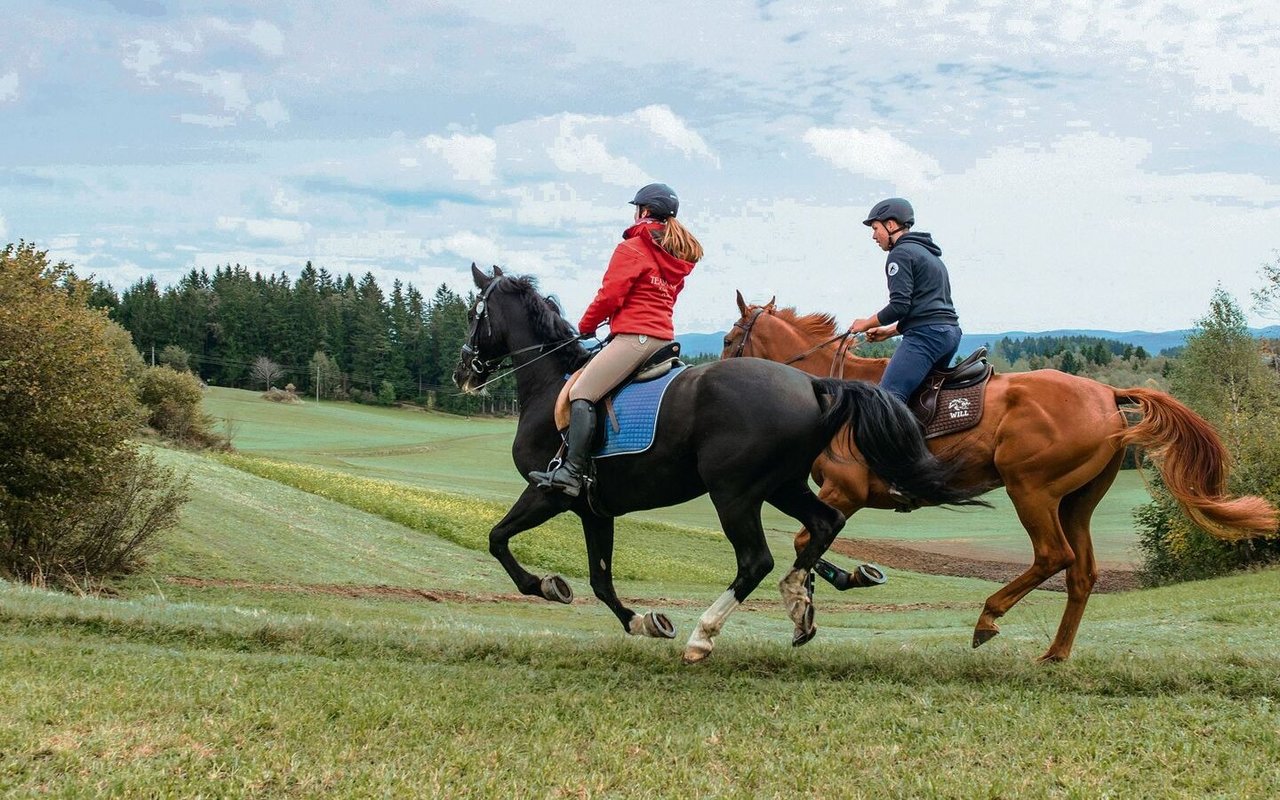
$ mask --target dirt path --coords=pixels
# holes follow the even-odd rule
[[[926,551],[906,546],[897,541],[873,539],[850,539],[838,538],[830,551],[857,561],[868,561],[883,567],[929,574],[978,578],[1007,584],[1024,571],[1029,564],[979,559]],[[1094,592],[1113,592],[1137,589],[1140,585],[1136,571],[1110,568],[1100,570]],[[1065,592],[1064,579],[1060,573],[1044,583],[1041,588]]]

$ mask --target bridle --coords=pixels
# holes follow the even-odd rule
[[[843,373],[843,358],[850,348],[857,343],[857,337],[862,334],[855,334],[845,331],[834,336],[780,363],[787,365],[791,365],[806,358],[810,355],[828,345],[839,340],[843,340],[837,351],[831,367],[834,375],[837,362]],[[759,317],[770,309],[767,305],[757,307],[749,318],[736,321],[733,326],[743,331],[743,335],[734,351],[728,358],[741,357],[747,347],[750,336]]]
[[[750,338],[752,331],[757,320],[766,310],[768,306],[762,306],[756,308],[750,318],[746,320],[740,319],[734,323],[734,327],[744,331],[736,349],[728,358],[734,358],[742,356]]]
[[[538,356],[476,386],[471,387],[471,391],[476,391],[498,381],[575,342],[579,341],[584,337],[574,336],[560,342],[535,344],[514,350],[497,357],[486,359],[480,357],[476,340],[482,321],[487,327],[487,333],[492,337],[492,322],[488,314],[488,298],[499,280],[495,279],[484,289],[473,310],[474,317],[469,328],[467,339],[461,349],[461,359],[475,375],[489,374],[499,369],[504,361],[515,356],[529,352],[550,349]]]

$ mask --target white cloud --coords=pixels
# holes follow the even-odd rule
[[[7,223],[3,213],[0,213],[0,241],[6,241],[6,237],[8,236],[8,232]]]
[[[308,224],[286,219],[251,219],[228,216],[219,216],[216,221],[216,229],[237,234],[243,234],[254,240],[279,245],[293,245],[305,241],[309,230]]]
[[[6,102],[17,98],[19,85],[19,75],[15,72],[10,72],[0,76],[0,102]]]
[[[607,205],[593,202],[583,197],[570,184],[545,182],[536,185],[519,187],[506,191],[507,195],[515,199],[514,223],[521,226],[558,229],[579,229],[592,226],[616,227],[626,221],[625,212],[617,201]]]
[[[648,127],[652,132],[682,151],[686,156],[695,155],[701,156],[713,161],[719,167],[719,159],[712,152],[703,138],[695,131],[689,128],[687,124],[668,107],[663,105],[649,105],[619,118],[625,121],[639,121]]]
[[[1280,185],[1258,176],[1238,173],[1162,174],[1144,167],[1153,147],[1146,140],[1082,133],[1063,137],[1041,147],[1005,146],[990,153],[963,174],[944,176],[915,200],[919,229],[938,233],[961,312],[979,320],[982,330],[1074,328],[1161,329],[1187,327],[1206,310],[1210,294],[1217,282],[1241,299],[1255,286],[1257,269],[1275,244],[1268,232],[1280,229]]]
[[[191,124],[211,128],[222,128],[231,126],[235,124],[235,119],[231,117],[212,115],[200,115],[187,113],[183,113],[178,116],[179,121],[186,124]]]
[[[284,188],[278,188],[272,199],[271,204],[272,208],[279,213],[292,215],[297,214],[300,210],[301,204],[294,198],[285,192]]]
[[[254,107],[255,114],[266,123],[269,128],[274,128],[279,124],[290,121],[290,114],[279,100],[274,99],[257,103]]]
[[[1203,4],[1195,0],[1146,0],[1090,16],[1106,39],[1124,46],[1141,46],[1150,63],[1141,68],[1181,74],[1199,89],[1198,102],[1207,108],[1239,114],[1244,119],[1274,131],[1280,131],[1280,6],[1271,0],[1236,0],[1229,8]]]
[[[627,158],[611,155],[603,141],[593,133],[581,136],[573,134],[571,122],[562,121],[560,132],[546,152],[556,167],[567,173],[578,173],[596,176],[607,183],[620,186],[633,187],[653,182],[651,177]]]
[[[222,101],[224,110],[237,114],[246,110],[250,105],[250,101],[242,73],[219,70],[211,74],[199,74],[188,72],[176,72],[173,77],[179,81],[192,84],[199,88],[203,94],[212,96]]]
[[[459,180],[472,181],[487,185],[494,182],[497,153],[496,143],[492,138],[482,135],[467,135],[456,133],[447,138],[437,135],[430,135],[420,141],[425,149],[442,157],[452,169],[455,178]],[[409,167],[418,167],[417,159],[412,157],[401,158],[402,165]]]
[[[125,45],[125,55],[122,60],[123,65],[137,76],[142,83],[149,85],[157,84],[151,72],[164,61],[159,43],[153,40],[145,39],[137,39]]]
[[[262,20],[257,20],[250,26],[244,35],[247,40],[254,44],[266,54],[278,57],[284,55],[284,37],[280,29],[273,24]]]
[[[803,134],[803,141],[809,145],[818,156],[849,172],[875,179],[888,181],[910,192],[923,187],[943,172],[934,158],[911,147],[884,130],[873,128],[865,131],[855,128],[811,128]]]

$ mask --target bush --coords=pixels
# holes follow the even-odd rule
[[[191,358],[190,353],[183,348],[177,345],[170,344],[164,347],[157,358],[160,365],[167,366],[176,371],[183,372],[189,372],[191,369]]]
[[[297,404],[302,401],[292,389],[292,383],[289,387],[283,390],[276,388],[272,388],[260,396],[263,398],[275,402],[291,404]]]
[[[213,419],[204,413],[201,406],[202,388],[199,379],[189,372],[178,372],[166,366],[158,366],[146,370],[140,382],[139,398],[146,409],[148,424],[164,437],[178,443],[199,447],[225,447],[227,442],[213,431]]]
[[[127,441],[141,420],[140,409],[124,369],[127,359],[102,311],[88,308],[85,294],[69,279],[69,265],[49,266],[45,253],[21,242],[0,250],[0,390],[0,573],[23,580],[75,581],[93,579],[133,566],[155,534],[171,523],[183,499],[183,487]]]
[[[380,386],[376,397],[376,401],[379,405],[390,406],[394,404],[396,399],[396,391],[394,385],[389,381],[383,381]]]
[[[1227,487],[1232,496],[1260,495],[1275,503],[1280,502],[1280,383],[1262,361],[1258,344],[1248,332],[1243,314],[1229,295],[1219,289],[1212,299],[1210,313],[1200,322],[1177,363],[1170,370],[1170,391],[1216,427],[1234,463]],[[1144,578],[1151,584],[1203,578],[1280,559],[1280,538],[1257,539],[1236,543],[1223,541],[1198,528],[1179,509],[1157,474],[1151,479],[1152,502],[1135,510]]]

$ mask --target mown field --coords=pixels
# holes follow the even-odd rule
[[[192,475],[194,499],[145,572],[120,582],[113,596],[77,597],[0,583],[0,788],[7,796],[815,797],[1271,797],[1280,795],[1280,572],[1273,570],[1155,590],[1097,596],[1092,600],[1070,663],[1035,665],[1061,616],[1062,594],[1036,591],[1006,617],[1003,634],[976,652],[968,647],[971,627],[994,583],[894,572],[886,586],[842,594],[819,589],[817,640],[794,650],[772,576],[726,627],[709,662],[684,668],[678,654],[698,615],[723,589],[733,570],[729,545],[701,524],[697,506],[619,523],[618,590],[639,610],[664,610],[679,627],[676,641],[630,639],[589,592],[580,533],[564,519],[517,539],[517,552],[532,568],[563,571],[580,597],[570,607],[519,598],[483,543],[516,481],[505,461],[509,423],[346,406],[281,408],[240,393],[214,392],[210,409],[236,408],[239,455],[217,458],[159,449],[157,457]],[[781,563],[791,525],[770,539]]]
[[[255,392],[212,388],[205,401],[208,412],[233,429],[237,448],[242,453],[341,470],[355,475],[456,492],[510,504],[525,484],[512,465],[509,448],[515,428],[512,420],[455,417],[335,403],[284,406],[263,402]],[[872,509],[860,511],[850,522],[844,535],[899,540],[929,549],[971,553],[986,559],[1031,563],[1030,541],[1002,489],[987,496],[996,509],[959,511],[926,507],[906,515]],[[1093,534],[1099,562],[1109,566],[1132,566],[1136,561],[1131,510],[1149,499],[1140,473],[1124,470],[1094,515]],[[705,497],[676,507],[641,513],[639,518],[707,529],[718,529],[714,509]],[[764,522],[769,530],[789,536],[798,528],[794,521],[766,505]]]

